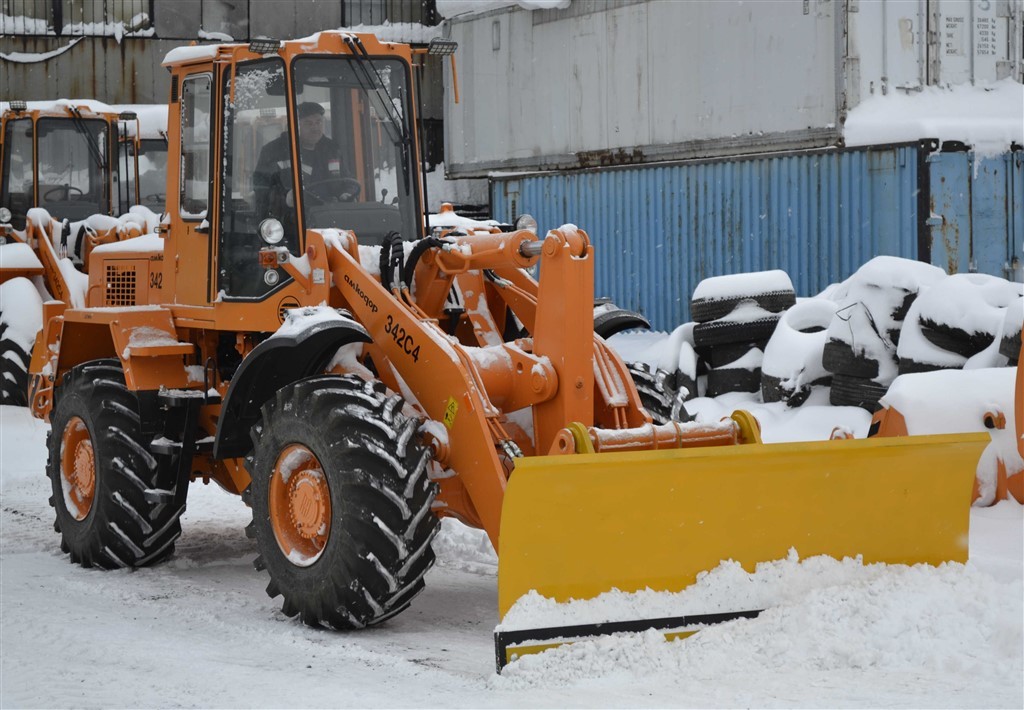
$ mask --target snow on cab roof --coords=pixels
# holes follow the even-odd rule
[[[210,44],[208,45],[199,45],[179,47],[170,50],[165,56],[162,65],[166,66],[170,64],[211,59],[215,58],[220,44]]]
[[[117,109],[100,101],[93,99],[62,99],[52,100],[26,101],[27,110],[31,111],[35,110],[44,111],[62,112],[67,107],[72,107],[84,108],[95,113],[117,113]],[[10,109],[10,101],[0,101],[0,111],[6,111]]]

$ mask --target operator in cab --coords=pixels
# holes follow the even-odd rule
[[[324,134],[324,107],[315,102],[303,102],[297,108],[299,153],[301,161],[303,196],[312,204],[351,200],[356,197],[358,184],[345,167],[337,144]],[[265,145],[260,153],[254,177],[257,205],[261,207],[265,217],[275,217],[285,222],[295,204],[292,192],[291,157],[288,133],[286,132]]]

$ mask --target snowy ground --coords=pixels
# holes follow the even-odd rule
[[[496,623],[496,561],[484,537],[458,525],[447,526],[436,545],[441,563],[427,576],[427,589],[406,613],[368,632],[341,634],[310,629],[284,617],[263,590],[268,578],[253,569],[254,543],[241,532],[250,517],[240,501],[212,486],[193,485],[176,554],[168,563],[145,570],[104,572],[73,567],[59,551],[44,475],[46,426],[29,418],[25,410],[0,406],[0,707],[422,707],[598,706],[949,707],[1020,707],[1024,706],[1022,506],[1009,502],[972,512],[971,563],[941,568],[882,568],[823,560],[776,562],[752,576],[726,564],[701,581],[703,595],[729,594],[754,583],[785,590],[785,599],[758,619],[727,624],[671,645],[656,634],[601,639],[529,658],[495,676],[491,633]],[[800,431],[803,427],[781,414],[765,426],[767,431]]]

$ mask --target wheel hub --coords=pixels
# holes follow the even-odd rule
[[[89,432],[83,420],[76,416],[69,420],[62,435],[61,464],[62,487],[67,510],[77,520],[81,521],[89,514],[95,497],[96,481],[96,470],[95,453]]]
[[[278,546],[291,563],[301,567],[310,566],[319,559],[325,548],[330,532],[332,511],[329,485],[320,462],[310,449],[297,443],[284,448],[279,455],[272,473],[269,490],[270,521]]]
[[[316,471],[304,470],[293,474],[289,482],[289,508],[292,522],[300,536],[306,539],[313,539],[327,523],[325,515],[327,511],[322,481],[322,472]]]

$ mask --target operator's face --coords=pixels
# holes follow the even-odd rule
[[[314,147],[324,134],[324,127],[323,116],[319,114],[313,114],[299,119],[299,136],[301,144],[305,147],[310,148]]]

